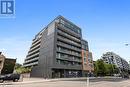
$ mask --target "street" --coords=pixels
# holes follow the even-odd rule
[[[12,82],[8,82],[10,83],[3,85],[5,84],[1,84],[0,87],[87,87],[87,85],[86,81],[44,81],[42,82],[40,81],[38,82],[34,83],[36,82],[28,83],[22,83],[18,82],[19,84],[16,83],[12,84]],[[129,80],[114,81],[104,81],[90,82],[89,87],[130,87],[130,80],[128,79]]]

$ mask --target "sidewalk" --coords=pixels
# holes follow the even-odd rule
[[[51,79],[37,78],[24,78],[18,82],[8,81],[3,82],[5,83],[0,83],[0,85],[17,85],[26,84],[37,83],[50,82],[63,81],[87,81],[87,78],[86,77],[82,77],[80,78],[63,78]],[[94,77],[91,77],[89,78],[90,82],[106,81],[117,81],[124,80],[122,78],[112,77],[96,77],[98,78]]]
[[[69,81],[82,80],[87,78],[83,77],[81,78],[61,78],[51,79],[37,78],[25,78],[21,79],[17,82],[9,81],[5,81],[4,83],[0,83],[0,85],[17,85],[26,84],[37,83],[50,82],[63,81]]]
[[[12,81],[5,81],[4,83],[0,83],[0,85],[14,85],[25,84],[36,83],[47,82],[51,80],[39,78],[23,78],[23,81],[14,82]]]

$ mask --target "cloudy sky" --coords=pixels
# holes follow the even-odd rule
[[[130,46],[125,46],[126,43],[130,43],[130,4],[129,6],[130,1],[128,0],[54,0],[16,0],[16,9],[15,18],[0,18],[0,49],[6,57],[15,58],[17,58],[17,62],[21,63],[22,64],[26,56],[32,41],[33,37],[43,28],[56,17],[56,16],[61,15],[68,19],[82,28],[82,34],[84,39],[88,40],[90,49],[93,53],[94,60],[100,58],[102,54],[108,51],[112,51],[118,54],[122,57],[128,61],[130,60]]]

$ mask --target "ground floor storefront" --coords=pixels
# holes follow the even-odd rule
[[[52,69],[52,78],[67,78],[78,77],[82,77],[82,71],[80,70],[71,70],[67,69],[69,70],[65,69]]]

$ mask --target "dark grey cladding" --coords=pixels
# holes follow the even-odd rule
[[[62,16],[58,16],[57,18],[52,21],[52,22],[36,35],[35,39],[33,40],[34,44],[32,44],[31,52],[30,50],[29,52],[26,59],[25,60],[24,66],[27,67],[32,67],[31,77],[36,77],[53,78],[72,77],[81,77],[83,72],[82,69],[82,60],[81,51],[82,47],[81,43],[82,37],[81,29],[77,26],[63,17]],[[34,42],[37,38],[38,40],[40,37],[40,42]],[[37,43],[40,44],[40,47],[36,47]],[[38,58],[38,60],[34,62],[34,58]],[[39,49],[39,51],[36,50]],[[36,56],[37,55],[39,56]]]

